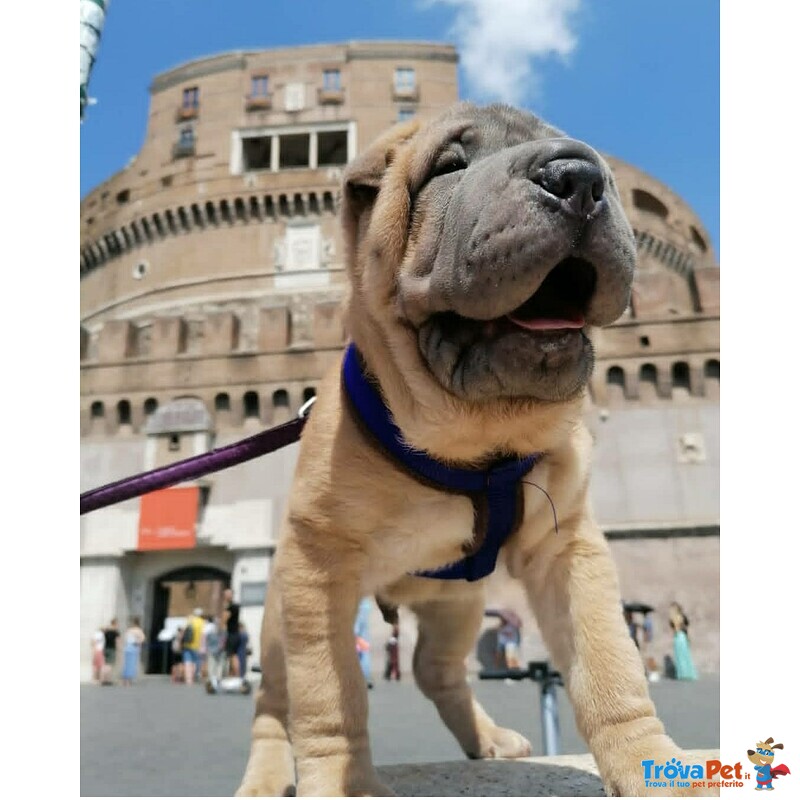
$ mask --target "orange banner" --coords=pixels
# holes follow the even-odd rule
[[[196,543],[196,522],[199,505],[199,488],[195,487],[171,488],[153,491],[141,497],[137,550],[192,549]]]

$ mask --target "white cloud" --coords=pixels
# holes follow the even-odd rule
[[[578,42],[570,27],[570,21],[581,5],[581,0],[423,0],[423,5],[445,4],[456,9],[456,20],[450,32],[459,50],[470,97],[479,100],[498,100],[519,105],[526,98],[537,94],[540,87],[535,62],[554,55],[565,58],[572,52]]]

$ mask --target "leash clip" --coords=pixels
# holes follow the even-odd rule
[[[297,417],[301,419],[305,419],[308,415],[316,399],[316,395],[311,397],[298,409]]]

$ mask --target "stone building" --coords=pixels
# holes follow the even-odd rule
[[[81,491],[238,440],[296,414],[345,343],[340,307],[345,273],[336,209],[343,166],[389,125],[412,116],[429,117],[458,99],[456,51],[449,44],[399,42],[364,42],[227,53],[190,62],[154,77],[144,144],[130,164],[90,192],[81,203]],[[593,501],[619,563],[625,597],[649,602],[662,612],[673,597],[682,601],[691,619],[700,667],[716,668],[718,661],[719,512],[718,505],[719,339],[719,269],[703,224],[680,198],[658,181],[616,158],[611,161],[640,246],[640,267],[631,308],[616,324],[595,334],[598,357],[586,413],[597,439]],[[151,497],[126,501],[81,517],[81,678],[90,677],[89,634],[111,617],[141,616],[150,640],[148,671],[163,671],[169,658],[157,635],[198,604],[214,612],[223,586],[233,586],[257,656],[261,609],[296,451],[295,446]],[[520,592],[499,574],[491,582],[491,602],[525,608]],[[526,615],[525,653],[537,654],[534,622]],[[667,652],[669,635],[663,630],[655,645]],[[403,620],[409,642],[414,621]]]

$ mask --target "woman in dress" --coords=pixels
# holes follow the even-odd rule
[[[121,676],[122,684],[126,686],[131,686],[138,674],[142,646],[145,640],[145,635],[140,625],[140,621],[138,617],[133,617],[129,626],[124,635],[124,659],[123,668]]]
[[[673,640],[675,671],[675,677],[680,680],[697,680],[697,674],[692,659],[688,637],[688,619],[678,603],[673,602],[670,606],[669,619],[670,625],[673,631]]]

